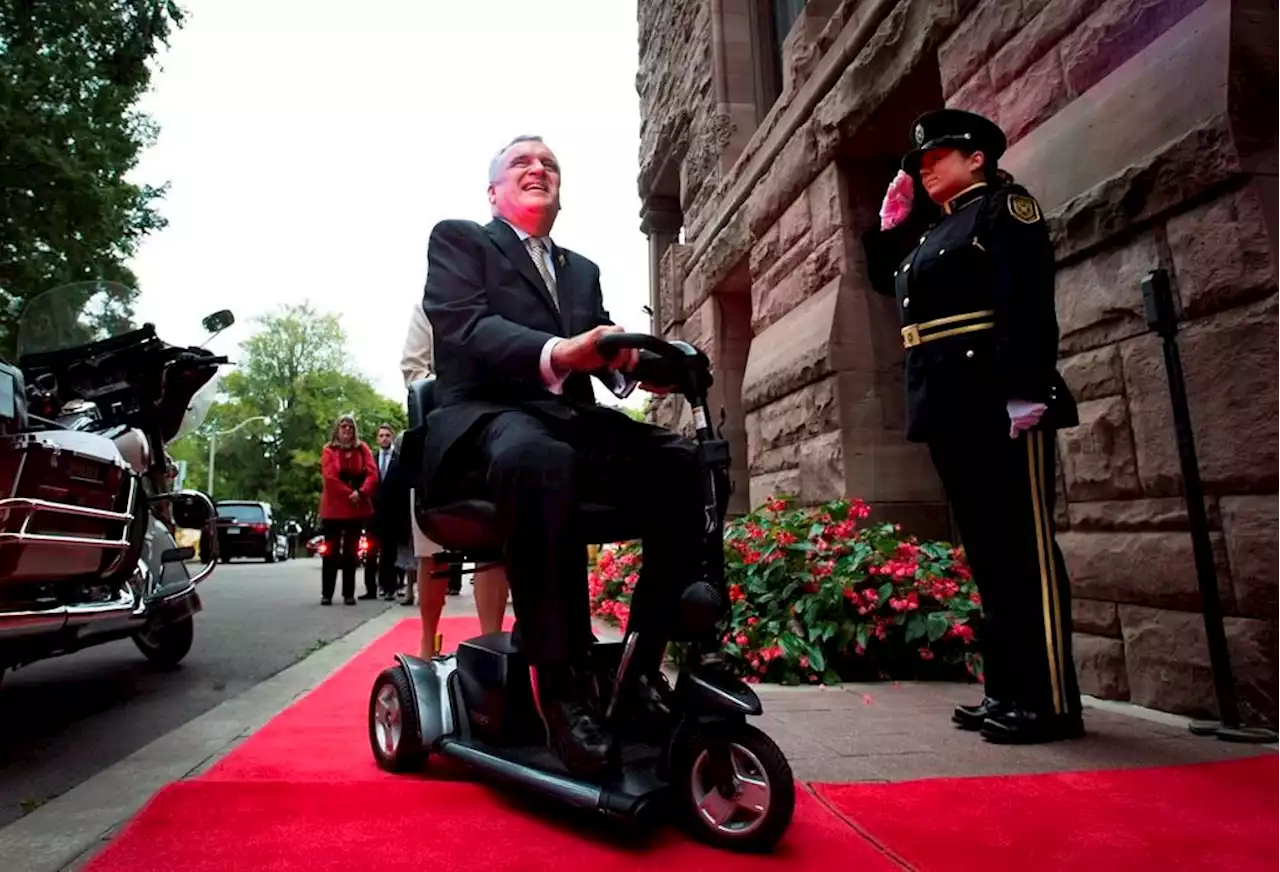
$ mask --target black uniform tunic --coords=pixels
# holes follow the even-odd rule
[[[1038,204],[1020,186],[979,184],[954,197],[931,228],[907,225],[868,237],[868,260],[876,290],[896,297],[903,324],[907,396],[907,439],[926,443],[948,496],[983,603],[982,645],[987,696],[1045,715],[1079,713],[1080,704],[1071,650],[1070,594],[1066,571],[1054,538],[1054,430],[1078,423],[1075,402],[1056,368],[1058,331],[1054,302],[1054,254]],[[1008,401],[1042,402],[1047,408],[1038,425],[1011,440]]]

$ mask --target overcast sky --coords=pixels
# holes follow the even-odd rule
[[[540,133],[557,154],[563,167],[563,210],[551,235],[558,243],[594,259],[601,267],[606,305],[617,324],[647,332],[647,248],[639,227],[636,186],[639,113],[635,82],[638,49],[634,3],[617,0],[438,2],[423,0],[180,0],[190,14],[186,27],[175,35],[141,107],[160,125],[159,141],[145,153],[134,178],[171,187],[160,208],[170,225],[146,240],[132,263],[142,291],[138,312],[176,342],[201,341],[200,317],[219,308],[231,308],[239,322],[211,346],[228,354],[250,333],[252,316],[304,298],[341,317],[355,366],[391,398],[404,397],[398,365],[410,306],[421,298],[430,228],[445,217],[488,221],[487,166],[492,154],[515,134]]]

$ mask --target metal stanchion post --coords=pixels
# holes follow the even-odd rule
[[[1220,720],[1193,723],[1190,731],[1198,735],[1212,735],[1224,741],[1268,743],[1277,741],[1276,731],[1242,726],[1236,697],[1235,684],[1225,632],[1216,571],[1196,454],[1183,373],[1176,338],[1178,330],[1177,315],[1167,271],[1155,270],[1144,277],[1141,284],[1146,320],[1150,328],[1161,337],[1183,482],[1183,488],[1192,540],[1208,648]]]

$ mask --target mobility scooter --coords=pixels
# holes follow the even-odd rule
[[[590,653],[590,669],[596,677],[606,721],[617,742],[617,764],[596,782],[575,777],[549,749],[547,731],[533,700],[529,669],[507,632],[461,641],[456,653],[425,660],[404,653],[376,679],[369,702],[369,736],[377,765],[393,773],[420,770],[431,753],[455,759],[491,779],[617,822],[626,831],[641,832],[672,816],[698,839],[720,848],[746,852],[769,851],[791,823],[795,800],[793,775],[784,754],[767,735],[747,723],[747,716],[762,713],[761,701],[749,686],[722,668],[703,668],[710,643],[690,643],[675,685],[658,688],[662,704],[645,719],[623,714],[619,701],[638,679],[628,671],[637,636],[633,632],[620,642],[596,642]],[[602,338],[599,348],[607,360],[628,347],[641,350],[634,377],[681,393],[692,406],[704,500],[707,546],[721,548],[727,497],[728,445],[711,429],[707,395],[712,382],[709,358],[692,346],[641,334],[617,333]],[[502,544],[493,503],[477,498],[420,511],[416,519],[426,533],[456,558],[480,563],[501,558]],[[680,623],[710,629],[724,613],[723,577],[698,581],[683,592]],[[632,538],[620,509],[597,505],[579,506],[579,525],[584,545]],[[433,402],[434,386],[426,378],[410,387],[410,425],[420,430]]]

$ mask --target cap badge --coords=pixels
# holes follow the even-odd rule
[[[917,146],[923,144],[925,137],[925,131],[922,124],[917,124],[915,127],[913,132],[914,140]]]

